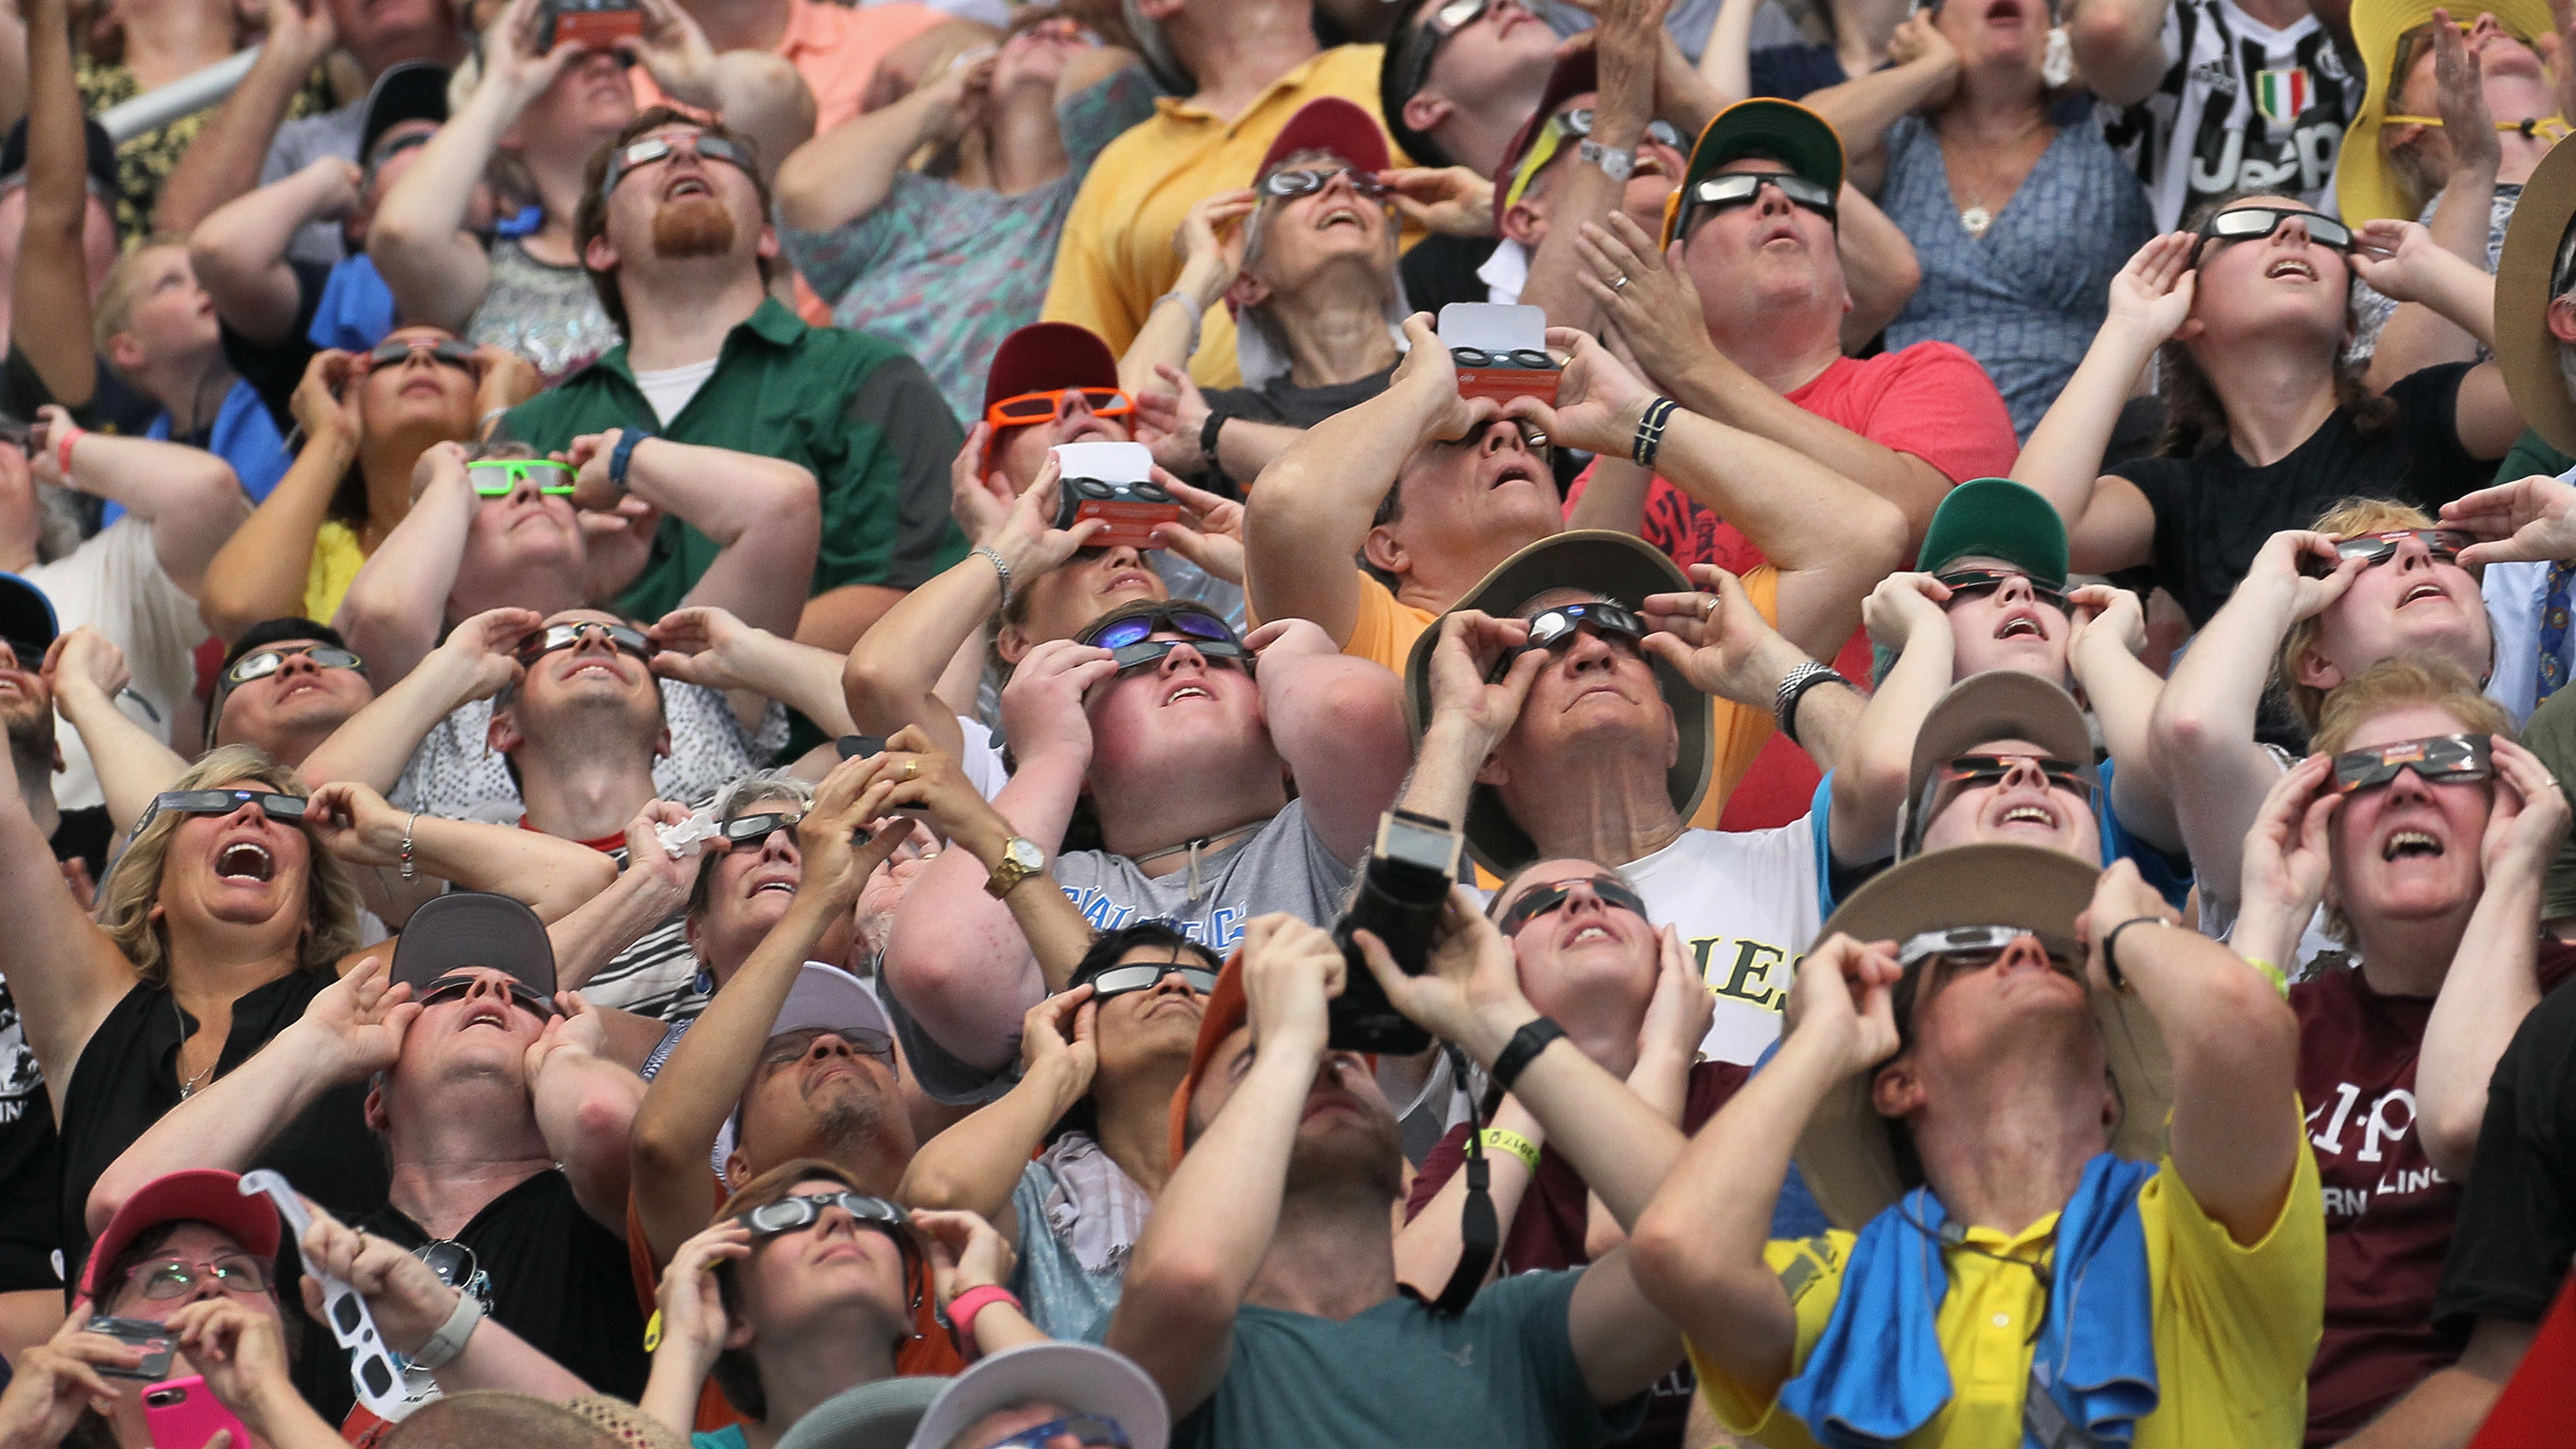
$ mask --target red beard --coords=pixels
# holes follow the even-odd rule
[[[653,241],[657,257],[676,259],[727,255],[735,244],[736,234],[731,215],[721,202],[708,196],[688,196],[665,204],[654,214]]]

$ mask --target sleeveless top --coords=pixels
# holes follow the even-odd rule
[[[517,236],[494,237],[489,250],[490,281],[484,300],[468,322],[463,335],[467,343],[495,345],[517,353],[533,364],[549,387],[625,340],[605,313],[587,273],[579,266],[552,266],[531,256]]]

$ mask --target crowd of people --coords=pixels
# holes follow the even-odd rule
[[[2576,198],[2576,7],[2390,0],[13,0],[0,24],[0,896],[0,1449],[1192,1449],[2515,1446],[2564,1443],[2576,1373],[2576,853],[2564,780],[2576,762]]]

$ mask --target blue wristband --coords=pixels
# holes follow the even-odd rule
[[[608,480],[616,495],[622,499],[629,491],[627,475],[633,453],[640,442],[653,434],[632,426],[621,429],[620,438],[610,454],[608,469]]]

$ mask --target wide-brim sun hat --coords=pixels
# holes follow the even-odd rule
[[[2386,116],[2395,108],[2394,93],[2406,79],[2393,73],[2397,42],[2408,31],[2431,21],[2436,0],[2354,0],[2349,15],[2353,39],[2365,65],[2366,87],[2361,106],[2346,131],[2337,156],[2334,180],[2336,206],[2343,220],[2356,230],[2372,219],[2417,220],[2396,185],[2380,143]],[[2546,0],[2481,0],[2478,4],[2442,6],[2456,19],[2492,14],[2510,32],[2529,42],[2556,32]]]
[[[2505,239],[2496,276],[2494,307],[2495,356],[2518,413],[2536,433],[2561,453],[2576,454],[2576,405],[2560,363],[2562,344],[2550,333],[2547,315],[2558,257],[2576,213],[2576,146],[2558,145],[2547,154],[2526,181]]]

